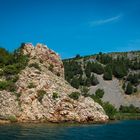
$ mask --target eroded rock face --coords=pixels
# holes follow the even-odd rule
[[[20,108],[18,103],[17,98],[14,94],[14,93],[9,92],[5,91],[0,91],[0,119],[2,116],[4,120],[4,118],[7,119],[7,117],[14,116],[19,116],[20,114]]]
[[[40,44],[38,43],[35,47],[30,43],[27,44],[26,43],[23,49],[23,54],[28,55],[29,55],[30,59],[30,62],[29,63],[37,62],[40,63],[46,67],[50,70],[56,75],[59,76],[64,77],[64,69],[63,64],[61,60],[59,55],[52,50],[47,47],[46,45]]]
[[[19,122],[37,121],[62,122],[70,121],[79,122],[107,122],[108,118],[103,109],[98,103],[94,102],[91,98],[87,97],[80,96],[78,100],[73,100],[68,96],[73,92],[80,92],[77,90],[70,86],[64,79],[64,71],[62,62],[57,54],[53,52],[44,45],[38,44],[35,48],[30,44],[26,44],[23,50],[23,54],[29,55],[29,63],[27,67],[19,73],[19,79],[16,83],[17,91],[16,91],[19,96],[17,101],[16,96],[11,93],[5,91],[1,91],[0,96],[0,115],[5,116],[8,114],[16,116]],[[38,68],[29,65],[33,63],[38,63]],[[53,65],[53,71],[49,69],[49,65]]]

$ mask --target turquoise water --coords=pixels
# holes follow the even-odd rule
[[[105,124],[95,125],[79,125],[61,124],[12,124],[0,125],[0,140],[140,140],[140,121],[134,121],[130,120],[132,121],[121,121]]]

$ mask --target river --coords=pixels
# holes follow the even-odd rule
[[[0,140],[140,140],[140,120],[133,120],[127,121],[129,120],[125,121],[118,121],[105,124],[83,124],[85,125],[78,124],[8,124],[0,125]]]

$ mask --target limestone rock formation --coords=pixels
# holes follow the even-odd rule
[[[38,43],[35,47],[30,43],[26,44],[25,44],[23,51],[23,54],[28,55],[30,58],[30,62],[28,63],[32,63],[35,62],[40,63],[46,67],[50,69],[48,70],[54,71],[52,72],[58,76],[64,77],[64,69],[63,64],[61,60],[59,55],[52,50],[47,47],[46,45],[40,44]]]
[[[42,44],[37,44],[36,48],[31,44],[26,44],[22,50],[24,54],[29,56],[29,62],[25,69],[19,73],[19,79],[16,83],[16,93],[12,93],[5,91],[0,91],[0,116],[7,118],[6,116],[15,116],[18,122],[29,122],[36,121],[40,122],[44,121],[55,122],[69,122],[67,121],[74,122],[105,122],[108,120],[108,116],[105,113],[102,107],[92,99],[88,97],[87,98],[80,96],[78,100],[74,100],[68,96],[73,92],[80,92],[77,90],[70,86],[64,79],[64,70],[62,61],[60,59],[59,55],[54,52]]]

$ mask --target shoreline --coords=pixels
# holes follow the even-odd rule
[[[72,121],[62,122],[63,121],[59,122],[55,122],[43,121],[33,121],[21,122],[15,121],[17,122],[12,122],[9,120],[0,120],[0,125],[11,124],[47,124],[51,125],[49,124],[60,125],[65,125],[63,124],[70,125],[91,125],[96,124],[94,125],[99,124],[99,125],[102,124],[107,124],[116,122],[120,121],[131,120],[140,120],[140,116],[137,118],[133,116],[134,117],[130,116],[132,117],[125,117],[127,116],[123,117],[125,116],[122,117],[122,115],[119,119],[118,117],[117,115],[117,117],[113,119],[109,119],[108,121],[102,122],[98,121],[100,122],[91,122],[93,121],[89,122],[76,122]]]

